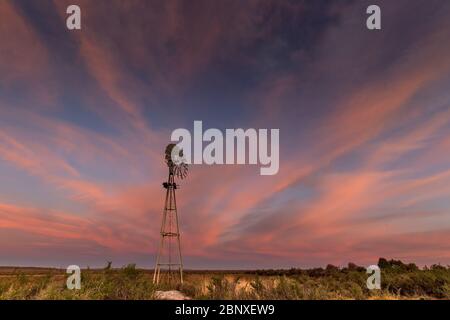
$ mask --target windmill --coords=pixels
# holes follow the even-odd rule
[[[178,269],[181,285],[183,282],[183,266],[180,242],[180,236],[175,191],[179,187],[175,182],[175,177],[182,179],[186,178],[188,170],[188,166],[183,157],[183,150],[179,149],[175,144],[169,144],[165,150],[165,162],[168,166],[169,172],[168,180],[162,184],[166,191],[165,203],[160,233],[160,243],[154,272],[153,281],[156,285],[160,282],[161,274],[161,270],[165,271],[169,282],[171,282],[175,270]]]

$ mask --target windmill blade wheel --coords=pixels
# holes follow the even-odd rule
[[[183,163],[180,164],[175,166],[174,171],[174,173],[178,178],[182,179],[186,178],[188,172],[188,168],[187,164]]]

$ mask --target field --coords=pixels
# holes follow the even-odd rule
[[[330,265],[324,268],[304,270],[297,269],[283,270],[229,271],[185,271],[185,284],[181,285],[163,283],[155,287],[152,282],[152,271],[137,269],[131,264],[119,269],[113,269],[108,266],[103,269],[89,270],[82,270],[81,290],[67,290],[66,285],[67,276],[64,270],[57,269],[0,267],[0,299],[155,299],[156,291],[178,290],[188,297],[194,299],[396,299],[450,299],[450,267],[436,265],[419,269],[413,264],[404,264],[400,261],[380,259],[379,264],[381,271],[381,290],[367,290],[366,285],[367,274],[364,268],[351,264],[344,268],[340,268]]]

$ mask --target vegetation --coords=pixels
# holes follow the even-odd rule
[[[110,262],[103,270],[82,270],[81,290],[67,290],[66,285],[67,275],[60,269],[0,268],[0,299],[153,299],[157,290],[177,289],[193,299],[450,299],[450,267],[435,265],[421,269],[413,264],[405,264],[399,261],[380,258],[378,265],[381,269],[381,290],[367,290],[366,285],[367,276],[366,269],[351,263],[343,269],[328,264],[327,268],[278,270],[234,271],[194,271],[186,272],[184,285],[179,285],[164,283],[158,286],[153,285],[151,271],[136,269],[135,265],[131,264],[120,269],[113,269]]]

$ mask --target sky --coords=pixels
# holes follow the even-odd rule
[[[163,153],[172,131],[180,127],[192,130],[194,120],[202,120],[204,128],[278,128],[280,132],[280,167],[277,175],[261,176],[256,165],[192,165],[176,193],[185,268],[222,269],[302,268],[353,263],[366,266],[377,263],[379,257],[399,259],[421,265],[450,264],[450,40],[450,1],[441,0],[376,0],[381,9],[382,30],[366,29],[366,8],[375,1],[204,0],[182,1],[106,0],[0,0],[0,265],[65,267],[69,265],[100,267],[111,261],[116,268],[131,262],[146,268],[154,267],[165,195],[161,183],[168,177]],[[66,7],[73,3],[81,7],[82,30],[66,29]]]

